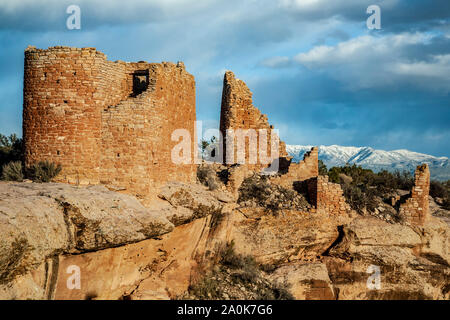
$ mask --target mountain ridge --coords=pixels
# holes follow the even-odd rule
[[[359,165],[364,168],[371,169],[376,172],[383,170],[394,171],[407,171],[412,173],[418,164],[426,163],[429,165],[432,179],[439,180],[446,180],[450,179],[450,162],[448,157],[438,157],[426,154],[416,152],[405,149],[400,149],[389,151],[377,149],[370,147],[360,147],[332,145],[329,146],[319,145],[319,159],[323,161],[328,168],[335,166],[343,166],[347,164],[354,164]],[[294,163],[303,160],[303,155],[313,147],[309,145],[286,145],[286,150],[291,157],[292,155]]]

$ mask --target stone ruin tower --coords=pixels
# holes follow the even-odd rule
[[[183,63],[150,63],[146,62],[128,63],[121,61],[108,61],[105,55],[94,48],[74,48],[57,46],[45,50],[28,47],[25,52],[24,87],[23,132],[25,147],[25,165],[41,160],[48,160],[62,165],[62,173],[57,177],[57,181],[83,185],[100,183],[113,186],[143,198],[167,181],[174,180],[187,182],[195,181],[195,164],[174,164],[171,159],[171,149],[179,142],[170,140],[174,129],[187,129],[193,142],[195,138],[195,78],[186,71]],[[191,143],[193,155],[197,143]]]
[[[400,204],[399,213],[405,217],[408,222],[415,225],[423,225],[429,220],[431,215],[429,209],[429,202],[430,180],[430,173],[429,168],[427,164],[422,164],[417,167],[415,171],[414,181],[414,185],[408,197],[404,202]]]
[[[269,124],[267,116],[254,106],[252,100],[252,93],[243,80],[237,79],[232,71],[227,71],[224,77],[221,108],[220,123],[220,130],[226,146],[227,142],[226,131],[230,129],[236,130],[240,129],[244,130],[253,129],[259,134],[258,130],[263,129],[267,131],[268,144],[267,149],[268,155],[271,156],[270,136],[274,126]],[[279,173],[283,174],[282,178],[275,180],[278,183],[290,187],[294,181],[303,181],[318,176],[318,148],[315,147],[305,154],[304,159],[299,163],[292,163],[292,158],[286,151],[286,144],[280,140],[278,154],[280,165]],[[223,148],[224,156],[224,161],[229,160],[228,164],[237,163],[237,140],[235,136],[234,141],[235,152],[232,156],[227,155],[225,146]],[[251,153],[255,151],[249,148],[249,141],[245,140],[245,158],[247,163]],[[246,165],[251,169],[257,170],[268,166],[260,162],[258,157],[258,162],[254,165]]]
[[[271,133],[274,128],[268,121],[267,115],[261,113],[257,108],[253,106],[252,97],[252,93],[244,82],[236,78],[233,72],[227,71],[224,76],[221,108],[220,121],[220,131],[223,137],[223,156],[224,162],[230,164],[238,162],[238,156],[237,145],[238,141],[236,137],[234,139],[234,154],[227,154],[227,149],[226,147],[228,142],[226,133],[228,129],[236,130],[240,129],[244,131],[250,129],[255,130],[257,138],[257,144],[256,148],[249,148],[249,140],[245,137],[245,150],[241,150],[245,153],[245,162],[249,168],[260,169],[269,166],[261,160],[257,150],[259,150],[259,130],[263,129],[267,131],[267,157],[275,158],[271,154]],[[279,141],[279,158],[287,158],[286,146],[283,141]],[[256,160],[256,164],[250,164],[249,160],[252,155]]]

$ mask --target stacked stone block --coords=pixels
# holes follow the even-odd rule
[[[103,96],[96,90],[100,84],[100,71],[104,55],[91,48],[80,49],[61,47],[55,47],[48,50],[40,50],[30,47],[25,52],[24,88],[23,131],[25,147],[25,164],[29,165],[37,160],[49,160],[63,165],[63,174],[67,179],[82,180],[99,181],[98,169],[100,158],[101,138],[100,134],[101,120],[100,109],[103,102]]]
[[[317,212],[323,212],[327,213],[331,215],[337,215],[348,214],[351,210],[350,205],[346,201],[341,186],[338,184],[330,182],[328,176],[317,175],[317,177],[312,179],[308,180],[308,191],[312,204],[317,207]]]
[[[190,182],[195,180],[195,166],[193,161],[189,164],[173,164],[170,151],[178,141],[171,141],[171,134],[176,129],[187,129],[190,134],[193,154],[195,143],[195,78],[186,71],[183,64],[163,63],[159,64],[143,62],[133,63],[107,61],[105,55],[94,48],[53,47],[46,50],[29,47],[25,52],[23,131],[25,146],[25,164],[29,165],[40,160],[48,160],[62,165],[63,169],[57,181],[80,184],[95,184],[100,183],[113,184],[141,197],[147,197],[148,193],[170,180]],[[134,91],[136,77],[147,79],[148,88],[138,94]]]
[[[245,130],[254,129],[257,134],[257,144],[255,149],[249,148],[249,143],[247,138],[245,144],[245,163],[250,168],[256,170],[264,168],[269,165],[260,160],[260,154],[258,154],[259,146],[259,129],[264,129],[267,133],[267,156],[272,159],[288,156],[284,142],[279,141],[279,153],[277,157],[271,156],[271,134],[274,127],[268,123],[267,116],[261,113],[257,108],[253,106],[252,99],[252,93],[243,81],[236,78],[232,71],[227,71],[224,77],[220,121],[220,130],[223,136],[223,158],[225,163],[229,164],[238,163],[237,142],[236,137],[234,140],[234,158],[229,154],[227,155],[226,147],[228,143],[226,133],[228,129],[238,130],[239,129]],[[250,164],[250,160],[254,156],[257,160],[255,164]]]
[[[399,213],[407,219],[411,224],[416,225],[423,225],[430,218],[429,203],[430,177],[430,172],[427,164],[422,164],[416,168],[415,173],[415,180],[414,185],[411,192],[409,196],[404,203],[400,204]]]
[[[314,147],[308,152],[304,154],[303,160],[298,163],[290,163],[288,169],[287,173],[283,174],[283,175],[272,178],[270,182],[280,185],[284,187],[289,188],[293,187],[295,182],[305,181],[311,178],[317,177],[319,175],[318,170],[318,147]]]

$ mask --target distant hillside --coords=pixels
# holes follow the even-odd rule
[[[319,159],[323,161],[329,169],[334,166],[344,166],[346,163],[359,165],[365,168],[371,169],[376,172],[385,169],[391,171],[401,171],[406,170],[413,172],[417,165],[425,162],[429,165],[432,179],[441,180],[450,180],[450,167],[449,158],[445,157],[437,157],[430,155],[410,151],[405,149],[389,151],[378,150],[368,147],[349,147],[334,145],[329,146],[319,146]],[[295,162],[302,160],[304,153],[310,150],[313,146],[287,145],[287,152],[294,157]]]

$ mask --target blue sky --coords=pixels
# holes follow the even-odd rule
[[[0,0],[0,133],[21,132],[23,65],[23,51],[29,44],[41,48],[58,45],[82,47],[95,47],[106,54],[110,60],[139,61],[184,61],[188,71],[195,76],[197,85],[197,118],[204,121],[204,126],[218,127],[223,74],[225,70],[231,70],[250,87],[253,93],[254,103],[280,131],[282,139],[289,144],[367,146],[386,150],[403,149],[450,157],[450,0],[396,0],[247,0],[219,0],[99,1],[30,0],[12,1]],[[81,30],[67,30],[66,25],[66,9],[71,3],[81,7]],[[366,8],[373,3],[381,7],[381,30],[368,30],[366,26]]]

